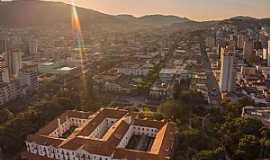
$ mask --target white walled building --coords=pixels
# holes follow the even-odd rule
[[[222,92],[231,92],[233,90],[234,78],[234,50],[233,50],[226,48],[222,48],[221,53],[221,71],[219,84],[221,93]]]
[[[126,110],[114,109],[109,108],[103,109],[103,108],[93,114],[87,112],[67,111],[58,117],[36,133],[36,134],[28,136],[26,143],[27,152],[22,155],[22,159],[29,160],[36,160],[40,158],[46,159],[63,160],[131,160],[135,159],[146,160],[168,160],[173,154],[176,135],[176,131],[174,124],[166,122],[147,120],[138,118],[141,113],[131,113]],[[150,140],[146,150],[139,150],[143,145],[138,148],[131,149],[127,148],[131,140],[134,136],[141,137],[138,143],[146,144],[145,140]],[[70,131],[71,128],[75,128],[74,130]],[[65,134],[71,132],[68,136]]]

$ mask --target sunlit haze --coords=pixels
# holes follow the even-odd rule
[[[198,20],[207,20],[222,19],[231,17],[236,16],[249,16],[262,18],[263,17],[270,17],[270,0],[218,0],[220,1],[214,0],[141,0],[140,2],[132,0],[76,0],[76,4],[82,7],[90,8],[99,11],[109,14],[117,15],[118,14],[130,14],[136,16],[141,16],[151,14],[156,14],[175,15],[183,17],[187,17],[191,19]],[[57,1],[69,2],[69,0],[52,0]]]

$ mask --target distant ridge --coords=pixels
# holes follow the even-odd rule
[[[71,5],[60,2],[56,2],[35,0],[18,0],[16,1],[0,1],[0,25],[14,26],[19,27],[41,25],[64,24],[71,24]],[[82,25],[87,27],[90,26],[97,26],[101,28],[113,29],[117,28],[118,29],[133,29],[147,27],[161,27],[167,25],[189,21],[187,18],[183,18],[174,16],[152,15],[137,18],[133,16],[129,15],[124,15],[114,16],[102,13],[94,10],[83,8],[77,7],[78,12]]]
[[[232,17],[229,19],[236,20],[256,20],[257,18],[246,16],[234,16],[236,17]]]

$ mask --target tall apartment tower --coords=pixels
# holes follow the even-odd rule
[[[6,63],[4,58],[2,57],[0,57],[0,84],[1,82],[8,83],[10,82],[9,75],[8,67]]]
[[[0,54],[2,54],[6,52],[7,52],[7,50],[8,40],[5,39],[0,37]]]
[[[245,35],[244,34],[241,34],[237,35],[237,48],[239,49],[243,49],[245,41]]]
[[[27,65],[29,66],[24,66],[21,70],[19,78],[20,82],[21,85],[26,86],[27,86],[29,91],[37,90],[39,88],[38,75],[38,65]]]
[[[28,45],[29,55],[32,56],[36,55],[38,52],[38,40],[30,40]]]
[[[222,48],[221,51],[221,70],[219,86],[220,86],[220,91],[223,92],[231,92],[233,90],[234,82],[234,49],[226,48]]]
[[[17,78],[19,75],[20,70],[22,67],[22,52],[16,51],[10,51],[6,53],[5,56],[6,62],[7,60],[9,74],[10,78]]]
[[[248,59],[253,56],[253,41],[251,40],[247,40],[244,42],[243,51],[243,55],[244,59]]]

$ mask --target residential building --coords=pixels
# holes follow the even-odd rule
[[[0,37],[0,54],[5,53],[3,52],[7,52],[8,42],[8,38],[7,40],[6,36],[1,34]]]
[[[7,61],[10,77],[11,78],[15,78],[13,77],[17,78],[19,74],[19,72],[22,66],[22,52],[14,51],[10,51],[5,53],[5,60]]]
[[[244,59],[249,59],[252,55],[253,57],[253,41],[249,39],[244,42],[243,55]]]
[[[3,83],[5,82],[0,83],[0,106],[3,105],[8,102],[12,100],[15,100],[19,95],[20,97],[20,85],[18,81],[12,81],[9,83]]]
[[[28,51],[29,53],[28,52],[29,56],[34,56],[38,54],[38,40],[34,39],[35,40],[30,40],[28,46]]]
[[[149,96],[151,99],[158,100],[162,100],[168,98],[172,98],[173,96],[174,90],[174,86],[175,84],[171,82],[163,82],[159,80],[157,80],[151,87],[149,92]]]
[[[270,66],[270,40],[268,40],[268,56],[267,61],[268,59],[267,63],[268,61],[268,66]]]
[[[133,64],[134,65],[129,65],[116,68],[118,73],[119,73],[130,76],[147,76],[153,67],[151,64],[150,66],[146,64],[145,65],[141,65]]]
[[[8,67],[6,63],[6,62],[3,57],[0,57],[0,83],[2,82],[9,83],[10,81]]]
[[[255,118],[261,121],[266,127],[270,128],[270,107],[263,107],[249,106],[245,106],[247,107],[243,107],[242,112],[242,117],[248,117]]]
[[[205,41],[206,45],[208,48],[212,48],[216,46],[216,40],[215,36],[208,36]]]
[[[238,35],[237,36],[237,48],[239,49],[243,49],[244,47],[245,39],[245,35],[244,34],[240,34]]]
[[[180,70],[175,68],[162,68],[159,74],[159,78],[163,81],[165,82],[173,80],[173,77],[174,79],[176,75],[180,75]]]
[[[26,87],[28,91],[33,91],[38,89],[39,88],[38,75],[38,66],[36,65],[32,65],[28,66],[25,66],[21,69],[19,77],[20,81],[20,85]]]

